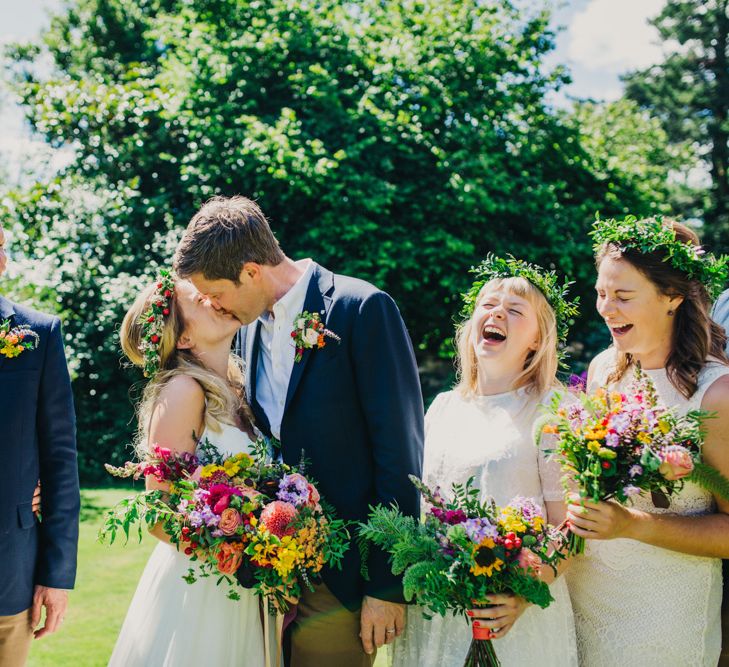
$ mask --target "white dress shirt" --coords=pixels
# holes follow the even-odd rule
[[[295,361],[295,348],[291,334],[294,328],[294,320],[303,311],[305,299],[314,268],[314,264],[310,258],[296,261],[297,266],[304,268],[304,272],[296,283],[273,306],[272,312],[268,311],[258,318],[261,323],[259,355],[256,377],[256,399],[268,418],[271,432],[280,441],[280,430],[289,382]]]

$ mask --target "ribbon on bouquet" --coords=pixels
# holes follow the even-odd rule
[[[263,612],[264,630],[264,645],[265,667],[281,667],[282,654],[283,650],[283,634],[284,614],[277,612],[274,617],[265,608]],[[272,637],[272,629],[274,633]]]
[[[277,610],[276,614],[271,614],[267,609],[263,608],[264,638],[264,645],[265,667],[281,667],[283,652],[283,633],[296,616],[297,612],[297,607],[294,603],[285,614]]]

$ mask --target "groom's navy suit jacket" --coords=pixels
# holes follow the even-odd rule
[[[397,503],[402,512],[415,516],[419,515],[419,496],[407,475],[421,476],[423,449],[423,403],[416,363],[410,338],[393,299],[366,282],[335,274],[315,264],[304,305],[306,311],[319,313],[326,327],[341,338],[340,344],[328,337],[324,348],[304,351],[302,360],[294,365],[287,392],[281,430],[282,455],[285,463],[298,464],[303,450],[310,463],[308,470],[325,499],[336,508],[339,519],[366,521],[369,505]],[[339,600],[352,611],[360,606],[363,595],[402,602],[401,580],[392,575],[385,553],[373,548],[368,559],[369,581],[361,577],[359,551],[354,540],[345,557],[342,570],[326,569],[322,579]],[[259,322],[243,327],[238,338],[238,350],[246,363],[247,392],[260,430],[269,434],[268,420],[256,399],[256,380],[260,343]]]
[[[10,318],[10,326],[27,325],[40,336],[37,349],[24,351],[16,358],[0,357],[0,467],[3,477],[0,489],[0,615],[13,615],[31,607],[34,584],[63,589],[73,588],[75,578],[80,500],[75,439],[75,415],[59,320],[13,303],[0,296],[0,321]],[[31,499],[38,480],[42,483],[42,523],[38,522],[31,509]]]

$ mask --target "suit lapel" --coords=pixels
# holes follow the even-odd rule
[[[326,327],[332,301],[330,294],[333,288],[333,274],[315,263],[314,271],[308,287],[303,310],[312,313],[319,313]],[[287,391],[282,422],[286,417],[286,413],[311,356],[315,349],[304,349],[301,361],[294,363]],[[293,328],[293,321],[289,324]]]
[[[0,295],[0,323],[7,319],[12,320],[15,314],[15,311],[12,302]],[[1,370],[7,361],[7,357],[0,355],[0,368]],[[11,328],[13,324],[11,320]]]

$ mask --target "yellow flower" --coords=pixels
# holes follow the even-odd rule
[[[531,522],[534,529],[534,530],[538,531],[542,530],[544,523],[544,518],[538,515],[533,517]]]
[[[650,436],[646,433],[644,432],[640,432],[636,437],[637,440],[643,444],[650,444],[651,440]]]
[[[588,450],[593,453],[597,453],[601,448],[600,443],[595,441],[589,441],[587,445]]]
[[[659,420],[658,425],[659,428],[663,434],[665,434],[669,432],[671,428],[670,424],[665,420]]]
[[[238,473],[240,469],[240,465],[236,462],[231,460],[226,460],[223,464],[223,468],[226,474],[230,477],[234,476]]]
[[[585,432],[585,438],[589,440],[599,440],[604,439],[607,433],[606,429],[590,429]]]
[[[221,466],[215,464],[211,464],[203,467],[201,474],[201,478],[205,478],[210,477],[217,472],[221,471],[225,473],[225,469]]]
[[[500,571],[504,562],[497,557],[493,550],[495,543],[491,538],[485,538],[477,545],[473,546],[472,554],[474,563],[470,569],[471,573],[477,576],[484,576],[491,577],[494,570]]]
[[[617,407],[621,405],[622,403],[622,396],[620,392],[616,392],[614,391],[610,393],[610,400],[613,405],[613,406]]]
[[[508,532],[522,533],[526,532],[527,528],[520,517],[514,516],[510,514],[502,515],[499,520],[499,524]]]

